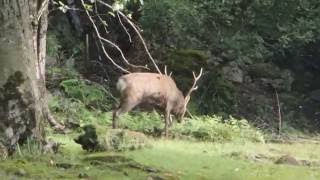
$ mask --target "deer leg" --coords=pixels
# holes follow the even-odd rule
[[[123,114],[130,111],[131,110],[138,104],[136,103],[134,103],[129,100],[122,102],[118,108],[119,109],[114,110],[113,113],[112,125],[113,129],[117,128],[117,125],[116,120],[118,119],[119,115]]]
[[[171,113],[169,116],[169,126],[170,128],[173,124],[173,121]]]
[[[171,107],[167,105],[166,111],[165,114],[165,130],[164,128],[165,132],[165,136],[168,137],[168,128],[170,119],[170,115]]]
[[[112,128],[114,129],[117,128],[116,121],[117,117],[118,119],[119,114],[118,110],[119,112],[119,109],[115,109],[113,112],[112,124]]]

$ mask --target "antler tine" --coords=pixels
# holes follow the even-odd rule
[[[165,70],[164,68],[165,75],[171,77],[172,73],[171,71],[169,74],[169,76],[167,70],[167,65],[165,65]]]
[[[199,75],[197,76],[196,77],[194,72],[193,71],[193,75],[196,80],[199,80],[202,75],[203,71],[203,67],[202,69],[201,67]]]
[[[197,77],[196,75],[193,71],[192,73],[193,73],[194,82],[192,86],[189,91],[185,97],[186,105],[190,99],[190,96],[192,92],[198,89],[198,86],[196,86],[197,81],[201,78],[203,71],[203,67],[202,69],[201,67],[200,72]]]

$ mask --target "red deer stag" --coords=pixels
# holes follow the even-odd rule
[[[120,104],[118,108],[114,110],[113,115],[113,128],[117,128],[116,120],[120,114],[125,113],[129,111],[135,107],[140,104],[146,104],[151,106],[155,106],[164,111],[165,117],[165,135],[168,136],[168,126],[170,117],[170,113],[174,114],[177,118],[178,122],[181,122],[185,114],[188,102],[189,102],[191,93],[197,89],[196,83],[200,78],[202,74],[202,67],[198,76],[197,77],[193,71],[194,82],[191,88],[188,92],[186,96],[184,97],[182,92],[177,88],[176,84],[172,78],[166,74],[165,75],[154,73],[132,73],[125,75],[121,76],[118,80],[116,86],[121,95],[120,100]]]

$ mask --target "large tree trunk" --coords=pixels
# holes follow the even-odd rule
[[[0,0],[0,146],[6,147],[9,152],[14,150],[17,143],[22,142],[29,137],[34,137],[39,140],[43,140],[43,130],[42,123],[44,119],[48,119],[49,113],[45,96],[46,92],[45,87],[44,71],[45,63],[46,36],[47,22],[47,9],[48,1],[44,0]]]

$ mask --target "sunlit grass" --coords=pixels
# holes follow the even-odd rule
[[[236,142],[224,143],[195,142],[178,140],[156,139],[151,140],[151,147],[135,151],[117,152],[107,152],[89,153],[82,150],[80,146],[73,141],[76,134],[70,135],[52,135],[48,137],[63,144],[59,154],[55,155],[44,155],[40,157],[17,157],[9,159],[0,163],[0,172],[1,176],[6,177],[17,174],[22,170],[27,172],[21,177],[27,179],[38,178],[42,179],[46,178],[51,179],[78,179],[79,173],[84,173],[93,179],[146,179],[151,173],[128,166],[131,163],[138,163],[144,166],[154,168],[161,171],[161,174],[172,179],[214,179],[247,180],[267,180],[271,179],[292,180],[298,179],[315,180],[320,179],[320,167],[295,166],[289,165],[278,165],[274,164],[275,160],[284,155],[290,155],[299,160],[320,161],[320,144],[309,143],[307,144],[291,144],[253,143],[249,142],[245,143]],[[122,157],[128,162],[108,162],[108,158],[113,156]],[[66,163],[74,165],[71,168],[63,169],[56,166],[57,163]],[[99,159],[100,164],[96,165],[92,164],[90,158]]]
[[[320,169],[297,166],[283,165],[275,165],[270,162],[256,162],[250,159],[250,156],[253,156],[257,154],[263,154],[267,157],[279,157],[284,154],[291,154],[298,158],[301,158],[313,156],[316,152],[320,152],[320,145],[302,145],[298,144],[292,145],[266,144],[256,144],[252,143],[238,144],[231,143],[225,144],[203,143],[196,143],[181,141],[158,140],[153,143],[153,148],[132,152],[127,152],[127,156],[150,166],[160,167],[178,173],[182,179],[267,179],[320,179]],[[239,156],[233,157],[234,154]],[[279,150],[274,152],[275,149]]]

